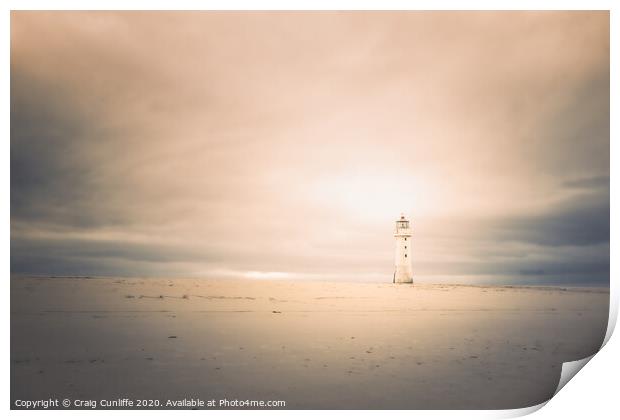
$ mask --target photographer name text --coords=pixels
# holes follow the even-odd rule
[[[14,401],[14,407],[20,409],[110,409],[168,409],[166,408],[174,409],[189,408],[193,409],[204,408],[283,408],[287,405],[285,401],[273,400],[275,401],[240,399],[206,399],[194,398],[172,399],[132,399],[128,398],[108,399],[64,399],[51,398],[43,400],[24,400],[18,399]]]

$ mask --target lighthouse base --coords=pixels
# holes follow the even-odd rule
[[[412,275],[395,272],[395,273],[393,277],[393,283],[398,284],[411,284],[413,283],[413,279]]]

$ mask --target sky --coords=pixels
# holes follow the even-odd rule
[[[11,12],[11,271],[30,274],[229,278],[277,278],[391,282],[394,266],[394,221],[403,213],[412,220],[414,281],[603,284],[609,283],[609,13],[601,12]]]

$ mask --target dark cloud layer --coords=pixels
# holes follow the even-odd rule
[[[489,277],[508,282],[607,283],[609,279],[609,25],[607,12],[556,12],[212,13],[12,12],[11,30],[11,270],[20,273],[83,275],[269,276],[371,280],[390,279],[392,267],[392,220],[403,210],[414,219],[414,272],[421,278]]]
[[[556,209],[543,214],[522,216],[500,221],[495,223],[494,236],[502,240],[517,241],[545,246],[582,246],[608,244],[610,239],[610,209],[609,192],[607,188],[603,194],[581,194],[572,199],[559,204]]]

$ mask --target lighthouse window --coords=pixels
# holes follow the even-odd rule
[[[405,259],[407,256],[407,254],[405,254]]]
[[[404,248],[407,249],[407,246],[405,244]]]
[[[407,241],[407,238],[405,236],[404,240]]]

